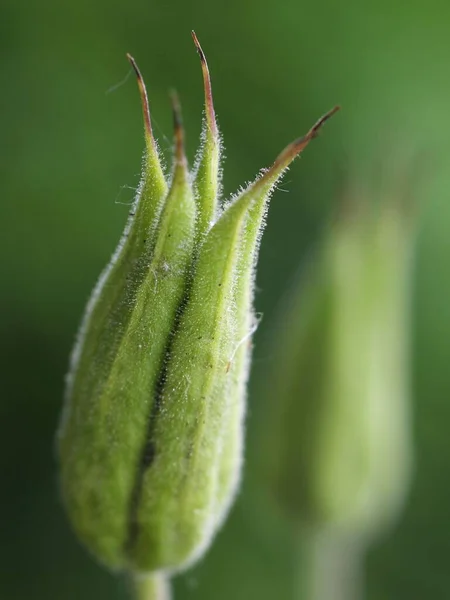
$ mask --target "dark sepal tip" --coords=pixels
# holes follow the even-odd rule
[[[206,58],[198,39],[194,30],[192,30],[191,33],[192,37],[198,53],[202,62],[206,64]]]
[[[339,105],[337,105],[334,107],[326,113],[321,117],[319,119],[313,126],[310,131],[311,138],[312,137],[316,137],[319,133],[319,132],[322,127],[334,114],[338,112],[341,108]]]
[[[173,116],[174,132],[176,148],[176,156],[178,161],[180,162],[185,160],[184,149],[184,134],[181,110],[181,107],[178,95],[174,90],[170,93],[172,108]]]
[[[126,52],[126,56],[132,67],[135,72],[136,75],[141,82],[142,80],[142,76],[135,60],[131,54],[127,53]]]
[[[174,90],[170,94],[171,102],[172,106],[173,118],[174,128],[176,132],[179,129],[183,126],[182,120],[181,109],[180,103],[178,95]]]
[[[295,153],[299,152],[312,140],[319,136],[320,131],[325,123],[337,112],[342,108],[338,105],[330,110],[318,119],[318,120],[305,135],[299,138],[293,142],[292,147]]]
[[[205,98],[206,116],[210,131],[213,137],[217,137],[217,126],[215,118],[215,113],[212,92],[211,82],[207,60],[196,35],[194,31],[192,31],[192,37],[201,61],[201,66],[203,74],[204,84]]]
[[[293,159],[301,153],[318,134],[320,129],[326,121],[340,109],[340,106],[335,106],[318,120],[305,135],[295,140],[285,148],[277,158],[273,164],[258,181],[257,184],[261,185],[275,174],[277,177],[281,170],[287,167]]]
[[[142,107],[144,118],[146,131],[147,131],[148,138],[153,144],[153,135],[150,114],[150,110],[146,87],[141,73],[134,58],[127,52],[126,56],[132,67],[134,71],[136,76],[142,103]]]

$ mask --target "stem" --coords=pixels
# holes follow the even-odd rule
[[[362,600],[363,594],[363,569],[364,545],[361,540],[351,535],[333,530],[322,531],[324,530],[311,529],[302,531],[300,539],[300,558],[299,577],[296,592],[296,597],[302,600]]]
[[[134,575],[133,580],[134,596],[136,600],[171,600],[171,596],[170,583],[167,577],[160,573],[156,573],[149,575]]]

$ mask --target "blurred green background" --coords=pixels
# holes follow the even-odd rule
[[[319,115],[338,102],[344,107],[290,171],[273,198],[260,256],[256,310],[265,314],[257,335],[247,422],[248,446],[243,489],[226,525],[202,564],[176,580],[176,600],[200,599],[291,598],[296,568],[292,531],[274,512],[258,477],[258,421],[264,409],[255,384],[271,362],[270,349],[265,341],[279,299],[320,234],[334,206],[343,170],[349,177],[364,177],[394,147],[414,148],[426,156],[420,198],[423,205],[418,233],[413,305],[413,388],[416,471],[407,507],[395,531],[371,550],[367,567],[367,596],[370,600],[430,598],[437,600],[450,598],[450,229],[449,116],[450,4],[444,0],[412,1],[279,0],[110,1],[3,0],[0,7],[1,147],[1,366],[0,443],[1,485],[0,600],[126,598],[126,584],[106,573],[91,560],[73,537],[59,503],[53,441],[60,409],[68,357],[84,306],[94,283],[118,241],[139,176],[143,139],[139,97],[133,76],[115,88],[129,73],[125,52],[134,54],[147,82],[156,132],[165,154],[171,156],[171,122],[167,90],[177,88],[183,104],[189,154],[192,160],[201,124],[202,100],[201,70],[189,32],[194,27],[207,54],[212,75],[216,107],[226,146],[224,185],[226,196],[271,162],[285,144],[306,131]]]

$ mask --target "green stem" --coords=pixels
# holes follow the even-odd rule
[[[299,575],[296,596],[299,600],[362,600],[363,594],[363,569],[364,545],[361,540],[350,535],[335,531],[302,530],[300,540],[300,556]]]
[[[171,600],[171,594],[170,583],[167,577],[159,573],[155,573],[150,575],[137,575],[133,576],[133,584],[135,600]]]

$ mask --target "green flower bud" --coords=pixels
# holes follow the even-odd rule
[[[249,340],[252,334],[254,269],[259,238],[270,193],[287,166],[317,134],[324,121],[338,109],[329,112],[304,137],[291,144],[255,182],[219,210],[218,201],[220,186],[220,143],[212,101],[211,86],[205,57],[194,34],[194,39],[201,58],[204,78],[206,114],[202,144],[192,178],[189,173],[183,147],[183,132],[176,100],[174,104],[176,150],[170,187],[165,182],[153,137],[145,87],[134,60],[129,57],[137,75],[143,103],[147,146],[142,181],[124,238],[90,299],[71,363],[64,411],[58,437],[63,499],[74,529],[86,546],[110,568],[146,572],[179,570],[200,557],[224,519],[237,489],[241,464],[244,406],[249,364]]]
[[[408,346],[411,253],[413,238],[412,223],[402,198],[388,190],[379,203],[374,204],[351,198],[327,232],[319,253],[283,308],[273,349],[276,357],[273,378],[268,389],[276,390],[270,409],[271,453],[272,477],[277,496],[285,510],[305,524],[320,527],[331,526],[369,536],[393,519],[404,499],[410,472],[410,440]]]

